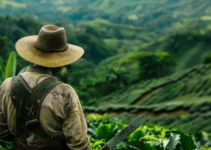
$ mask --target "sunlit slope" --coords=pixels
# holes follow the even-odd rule
[[[211,127],[209,125],[211,122],[210,118],[211,114],[211,65],[201,65],[203,66],[198,66],[186,71],[179,72],[171,76],[155,80],[151,80],[134,84],[123,90],[120,90],[102,98],[97,101],[98,107],[85,107],[85,112],[109,113],[119,115],[121,114],[124,119],[131,115],[129,114],[136,115],[148,115],[151,123],[156,123],[169,126],[177,126],[191,132],[196,132],[202,130],[211,131]],[[198,124],[194,123],[198,122]]]

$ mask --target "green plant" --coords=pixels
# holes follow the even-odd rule
[[[11,52],[8,59],[5,70],[5,78],[7,78],[15,75],[16,71],[16,63],[17,65],[16,58],[16,53],[15,52]]]
[[[130,135],[129,135],[127,139],[123,141],[114,148],[114,150],[122,150],[126,149],[135,150],[141,149],[142,150],[179,150],[177,149],[184,150],[194,150],[197,148],[202,148],[202,150],[207,150],[211,143],[206,145],[206,147],[203,143],[204,138],[209,141],[211,138],[209,134],[204,132],[201,134],[195,136],[187,133],[186,132],[179,129],[173,128],[166,128],[156,125],[143,125],[136,130]],[[96,130],[97,132],[93,132],[89,134],[91,138],[91,142],[92,148],[97,150],[98,149],[113,136],[117,133],[124,128],[125,124],[115,118],[111,119],[106,115],[106,118],[100,115],[98,115],[97,120],[96,117],[87,118],[89,129]],[[96,134],[99,134],[100,131],[100,136]]]
[[[6,67],[3,66],[5,66],[4,63],[3,59],[0,57],[0,72],[1,72],[0,76],[0,80],[1,82],[6,78],[14,76],[16,73],[17,62],[16,61],[16,53],[14,52],[10,52],[10,54],[6,64]]]

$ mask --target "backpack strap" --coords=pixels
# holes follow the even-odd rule
[[[27,120],[26,124],[31,123],[27,121],[32,121],[36,118],[39,123],[39,117],[41,105],[44,99],[47,95],[53,88],[59,84],[63,83],[59,81],[58,80],[56,77],[52,77],[48,78],[43,81],[32,90],[30,98],[28,102],[28,109]]]
[[[42,102],[49,92],[56,86],[63,82],[58,81],[57,78],[53,77],[48,78],[44,80],[39,84],[32,90],[21,76],[21,75],[16,76],[18,77],[13,77],[12,89],[11,93],[12,97],[12,101],[16,109],[16,137],[20,137],[23,133],[25,129],[28,125],[33,124],[39,123],[39,117],[40,109]]]
[[[28,113],[27,112],[27,110],[25,108],[27,100],[30,98],[31,90],[29,87],[20,75],[16,77],[13,77],[12,85],[11,96],[12,101],[16,109],[16,136],[20,136],[19,135],[24,129],[26,119],[24,114]]]

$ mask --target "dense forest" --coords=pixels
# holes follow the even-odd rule
[[[67,34],[67,39],[69,43],[81,46],[85,49],[85,55],[77,62],[69,66],[63,68],[57,76],[64,82],[69,84],[75,88],[80,98],[84,111],[87,115],[87,120],[93,149],[97,149],[118,132],[128,123],[133,120],[136,116],[145,115],[149,116],[149,124],[133,133],[126,142],[119,145],[118,149],[154,149],[169,150],[171,145],[161,146],[164,139],[172,142],[176,145],[172,149],[180,150],[209,149],[211,145],[211,68],[211,2],[204,0],[191,0],[187,1],[179,0],[145,1],[133,0],[122,0],[122,2],[111,0],[77,0],[67,0],[53,1],[43,0],[39,1],[25,0],[0,0],[0,78],[1,82],[7,77],[18,74],[31,64],[25,61],[16,54],[14,46],[16,41],[20,38],[29,35],[36,35],[42,26],[49,23],[64,27]],[[141,140],[147,143],[140,148],[135,141],[131,143],[131,139]],[[93,112],[95,117],[90,117]],[[189,142],[183,142],[186,138]],[[100,130],[105,130],[106,134]]]

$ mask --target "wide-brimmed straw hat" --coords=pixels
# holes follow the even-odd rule
[[[28,61],[45,67],[54,68],[64,66],[72,63],[79,59],[84,53],[84,51],[81,47],[67,43],[67,42],[65,30],[62,26],[61,28],[54,25],[44,25],[40,30],[39,34],[25,37],[17,41],[16,45],[16,49],[19,55],[23,58]]]

